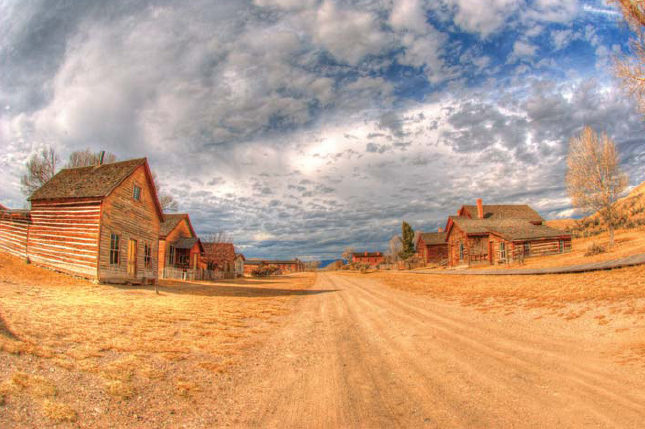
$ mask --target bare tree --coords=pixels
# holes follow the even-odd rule
[[[163,212],[176,212],[178,209],[178,204],[173,196],[163,191],[162,187],[159,183],[158,177],[156,173],[152,171],[152,176],[155,187],[157,192],[157,196],[161,207]]]
[[[73,152],[70,154],[69,159],[66,165],[66,168],[70,168],[90,166],[101,164],[101,156],[103,153],[103,158],[102,163],[106,164],[109,163],[113,163],[117,161],[117,157],[115,154],[108,152],[93,152],[89,148]]]
[[[612,3],[616,4],[622,12],[625,19],[635,34],[630,41],[632,56],[619,56],[615,57],[614,64],[615,73],[622,81],[623,86],[630,95],[634,96],[638,102],[639,109],[645,116],[645,1],[641,0],[608,0]]]
[[[389,241],[389,252],[392,259],[392,263],[398,262],[399,258],[399,254],[403,248],[403,243],[399,235],[394,235]]]
[[[352,247],[346,247],[343,252],[342,257],[344,259],[348,261],[348,263],[351,263],[352,261],[352,255],[355,251],[356,250]]]
[[[33,154],[26,164],[27,171],[21,178],[21,189],[24,195],[28,197],[56,174],[57,165],[61,158],[53,148],[49,147],[44,149],[38,154]]]
[[[598,135],[592,128],[587,126],[579,135],[572,138],[569,145],[569,151],[567,163],[568,169],[566,176],[567,191],[572,200],[573,205],[586,211],[597,211],[607,224],[610,236],[610,246],[614,245],[614,231],[618,217],[613,205],[628,184],[628,177],[620,168],[617,150],[613,141],[604,133]]]
[[[208,233],[202,236],[204,242],[213,243],[232,243],[232,239],[231,234],[220,230],[220,231]]]

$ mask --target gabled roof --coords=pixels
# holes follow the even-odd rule
[[[360,257],[377,257],[384,256],[383,252],[355,252],[351,254],[353,255],[351,256]]]
[[[495,234],[511,241],[515,241],[566,236],[570,236],[570,234],[544,225],[536,225],[525,219],[494,219],[490,218],[480,219],[472,219],[461,216],[451,216],[452,223],[468,235],[480,235]]]
[[[189,215],[185,213],[183,214],[170,214],[164,213],[164,221],[160,223],[159,237],[163,239],[168,236],[179,224],[183,219],[186,219],[192,237],[196,236],[195,232],[190,221]]]
[[[259,259],[247,259],[246,261],[245,259],[245,264],[252,265],[260,265],[264,264],[269,265],[275,265],[294,264],[298,264],[302,263],[301,261],[297,259],[291,260],[279,260]]]
[[[426,245],[432,245],[445,244],[447,235],[447,233],[443,232],[439,232],[425,233],[421,232],[419,236],[419,240],[423,240]]]
[[[246,259],[244,255],[240,253],[238,253],[238,255],[237,253],[235,257],[236,259],[241,258],[244,262]]]
[[[146,158],[139,158],[130,160],[86,167],[70,168],[63,169],[37,190],[27,199],[31,201],[76,198],[102,198],[106,197],[138,168],[143,165],[151,185],[155,203],[160,219],[163,219],[163,213],[160,206],[153,181]]]
[[[212,243],[204,242],[203,245],[204,246],[205,258],[207,261],[216,263],[221,262],[229,261],[230,262],[234,261],[236,256],[235,249],[233,243]]]
[[[525,219],[532,222],[542,222],[543,220],[541,216],[533,209],[527,205],[483,205],[483,219]],[[477,219],[478,211],[476,205],[463,205],[460,211],[461,215],[475,219]]]
[[[183,237],[174,242],[173,245],[176,249],[191,249],[193,248],[195,244],[199,244],[200,250],[204,252],[204,248],[199,238],[193,237]]]
[[[7,209],[6,207],[1,204],[0,205],[0,211],[6,211]]]

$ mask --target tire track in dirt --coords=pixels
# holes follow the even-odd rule
[[[621,417],[626,408],[636,414],[636,418],[645,419],[645,399],[642,394],[638,397],[633,395],[638,391],[624,388],[623,382],[611,379],[616,374],[583,369],[584,361],[574,356],[575,361],[550,351],[548,342],[544,348],[531,350],[517,342],[510,342],[507,336],[499,332],[482,334],[482,330],[475,326],[462,323],[454,319],[399,301],[393,301],[389,288],[384,294],[380,285],[372,284],[370,288],[365,287],[365,282],[350,280],[356,290],[373,297],[382,305],[395,305],[403,311],[399,314],[411,324],[415,319],[432,320],[434,329],[439,329],[450,338],[447,345],[458,343],[464,343],[476,353],[481,353],[485,357],[496,359],[501,363],[513,365],[520,371],[539,376],[553,375],[549,381],[553,384],[555,378],[565,377],[570,383],[577,384],[578,389],[582,389],[595,404],[607,408],[607,400],[614,406],[618,403],[623,407],[618,414],[611,406],[611,413]],[[538,353],[548,358],[548,363],[543,363],[534,360]],[[606,416],[599,414],[596,409],[589,407],[588,412],[594,412],[600,418],[604,420]],[[407,301],[407,294],[398,294],[397,298]],[[469,335],[463,335],[457,331],[469,330]],[[486,338],[485,342],[475,338]],[[557,366],[558,371],[554,371],[553,365]],[[498,341],[506,336],[505,341]],[[532,353],[526,355],[527,350]]]
[[[395,290],[368,278],[319,273],[315,288],[336,291],[297,298],[295,309],[235,377],[232,390],[228,394],[229,418],[224,423],[237,427],[366,427],[638,427],[645,419],[644,380],[627,380],[607,368],[597,367],[604,362],[580,344],[563,344],[539,336],[539,326],[523,331],[497,325],[493,319],[470,310]]]

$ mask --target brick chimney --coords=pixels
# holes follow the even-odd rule
[[[368,256],[368,252],[366,250],[365,255],[366,256]]]
[[[483,219],[483,203],[481,198],[479,199],[477,199],[477,215],[478,219]]]
[[[441,233],[443,232],[443,228],[442,227],[438,227],[438,232]]]

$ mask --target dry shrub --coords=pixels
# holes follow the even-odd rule
[[[73,422],[77,420],[77,413],[69,406],[63,403],[46,400],[43,404],[43,414],[50,419],[57,423],[66,422]]]
[[[116,398],[124,400],[131,399],[135,394],[135,388],[131,383],[118,380],[107,383],[107,390],[109,394]]]
[[[588,245],[587,249],[585,253],[585,256],[591,256],[604,253],[607,251],[606,247],[598,244],[594,242],[589,247]]]
[[[199,392],[200,390],[199,386],[196,383],[182,380],[183,381],[179,381],[175,384],[175,388],[178,395],[181,396],[187,397],[191,395],[191,393]]]

